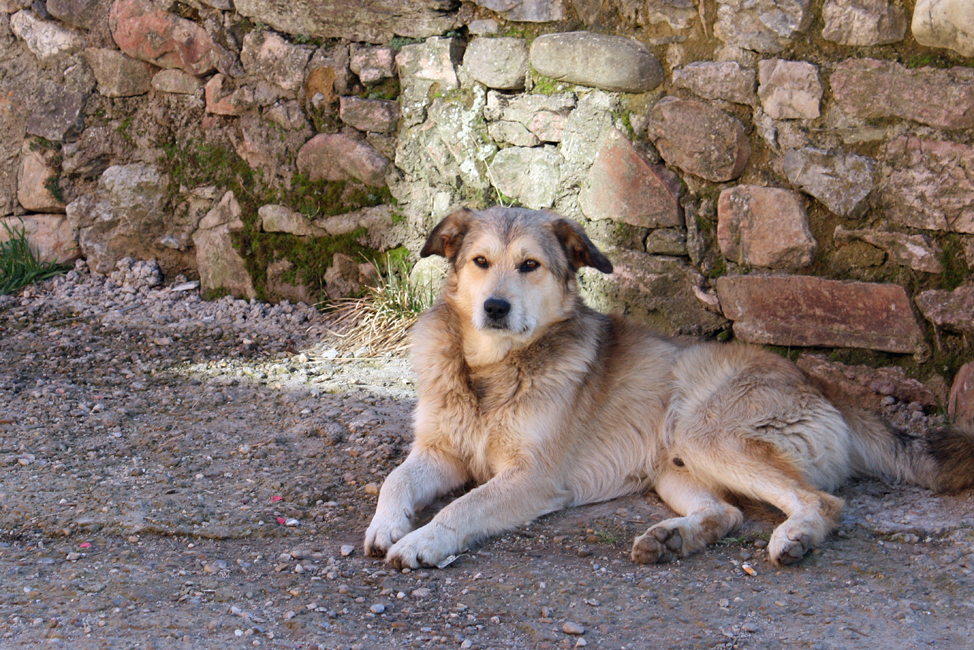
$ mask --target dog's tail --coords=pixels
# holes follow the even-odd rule
[[[858,475],[878,477],[924,486],[938,492],[954,492],[974,486],[974,425],[969,424],[957,426],[948,425],[931,430],[923,437],[912,436],[895,428],[878,415],[855,407],[840,407],[853,432],[853,465]]]

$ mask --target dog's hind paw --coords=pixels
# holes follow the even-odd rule
[[[651,528],[644,534],[635,539],[631,555],[633,561],[642,564],[664,563],[673,561],[685,555],[683,548],[684,544],[682,535],[679,528],[670,528],[661,524]]]
[[[797,539],[793,539],[785,534],[774,534],[769,545],[769,552],[770,558],[774,564],[788,566],[796,564],[801,561],[804,557],[811,549],[813,545],[809,534],[800,534]]]

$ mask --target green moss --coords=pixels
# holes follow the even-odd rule
[[[956,235],[947,235],[942,242],[942,250],[940,256],[940,261],[944,269],[942,277],[943,285],[946,290],[952,290],[963,284],[971,274],[967,266],[966,255],[960,238]]]
[[[532,72],[530,74],[533,85],[531,92],[544,95],[552,95],[568,91],[573,87],[569,84]]]
[[[390,40],[389,46],[396,52],[398,52],[404,47],[408,45],[417,44],[425,42],[425,39],[408,37],[396,37]]]
[[[56,174],[48,177],[46,180],[44,186],[50,193],[53,198],[60,203],[64,204],[64,199],[63,192],[60,186],[60,174]]]
[[[357,181],[313,181],[300,174],[295,176],[290,189],[275,187],[265,181],[261,172],[253,170],[231,147],[217,145],[173,141],[165,145],[166,169],[173,181],[172,188],[214,186],[224,191],[232,191],[241,208],[244,230],[234,234],[234,245],[240,253],[260,299],[267,299],[267,267],[279,259],[288,259],[296,267],[291,280],[301,282],[314,292],[320,292],[323,287],[324,273],[331,264],[335,252],[370,259],[376,258],[379,253],[366,245],[367,229],[360,229],[337,237],[303,238],[284,233],[264,233],[259,228],[258,208],[268,204],[281,204],[312,219],[351,212],[362,208],[395,203],[389,189],[369,187]]]
[[[132,136],[129,132],[134,119],[133,116],[127,116],[116,129],[116,132],[120,134],[123,140],[130,146],[135,146],[135,142]]]

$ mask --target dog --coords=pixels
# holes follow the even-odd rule
[[[412,333],[418,399],[414,415],[415,438],[406,460],[385,479],[364,543],[365,552],[398,568],[434,565],[482,540],[554,511],[652,489],[678,516],[660,522],[635,539],[630,556],[637,563],[669,562],[684,557],[722,539],[742,523],[742,512],[727,500],[734,495],[772,504],[787,516],[773,531],[767,549],[772,563],[793,565],[824,540],[836,524],[844,503],[830,493],[852,477],[874,476],[922,485],[938,491],[955,491],[974,485],[974,432],[947,427],[918,439],[895,430],[875,414],[837,400],[788,360],[755,346],[704,342],[688,343],[661,336],[624,317],[604,315],[587,307],[579,295],[576,275],[581,266],[611,274],[613,266],[576,222],[549,212],[497,207],[482,211],[459,210],[434,227],[420,254],[446,256],[451,267],[441,298],[420,318]],[[427,525],[413,531],[413,515],[437,497],[472,482],[478,485],[440,510]]]

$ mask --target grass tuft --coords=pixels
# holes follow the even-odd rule
[[[433,287],[416,287],[409,281],[411,266],[404,257],[395,257],[387,254],[383,265],[384,270],[376,285],[367,287],[362,296],[338,301],[330,308],[335,317],[332,333],[340,339],[340,348],[351,351],[367,349],[367,356],[393,356],[405,353],[409,348],[408,331],[418,319],[420,314],[432,305],[436,297]]]
[[[20,227],[11,227],[6,221],[3,226],[6,231],[8,239],[0,243],[0,295],[11,294],[28,285],[45,280],[67,271],[71,267],[41,261],[29,247],[26,230],[21,223]]]

